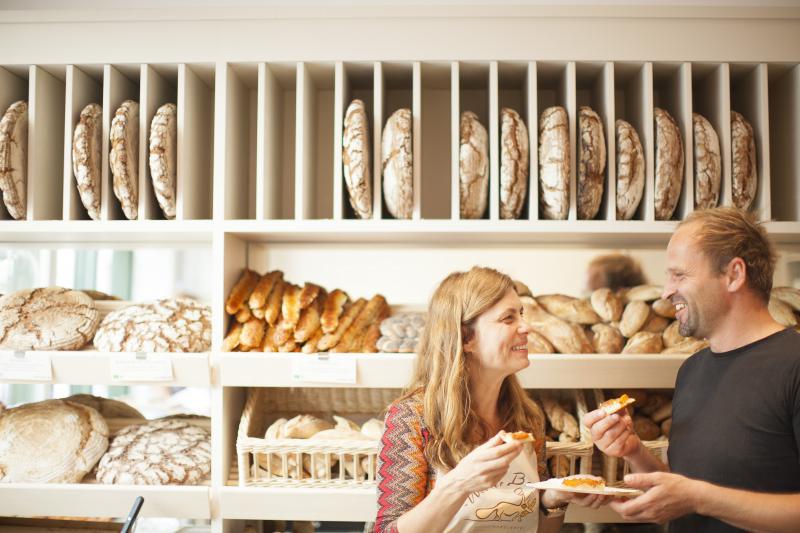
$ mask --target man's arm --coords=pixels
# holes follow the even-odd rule
[[[713,517],[745,530],[779,532],[796,532],[800,519],[800,494],[767,494],[727,488],[665,472],[656,472],[647,474],[631,474],[625,477],[626,485],[648,491],[643,495],[625,502],[613,502],[609,505],[627,520],[663,523],[686,514],[695,513]]]

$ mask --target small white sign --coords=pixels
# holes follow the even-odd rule
[[[319,355],[315,356],[301,356],[292,358],[292,382],[309,382],[326,383],[347,384],[352,385],[357,384],[356,358],[351,356],[338,356]]]
[[[172,361],[169,356],[158,354],[120,354],[111,356],[110,364],[112,381],[119,382],[133,382],[170,381],[174,380]]]
[[[0,352],[0,380],[7,381],[19,380],[22,381],[37,381],[48,382],[52,381],[52,368],[50,354],[46,353],[39,353],[34,351],[28,352],[16,351],[18,352]]]

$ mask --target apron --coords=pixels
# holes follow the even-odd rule
[[[526,444],[522,452],[512,461],[507,472],[497,485],[489,489],[470,494],[444,531],[472,533],[517,531],[529,533],[534,533],[538,530],[539,507],[539,493],[537,489],[528,488],[525,484],[539,481],[535,451],[531,444]]]

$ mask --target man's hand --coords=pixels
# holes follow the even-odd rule
[[[603,409],[597,409],[586,414],[583,419],[584,424],[590,429],[592,438],[596,446],[608,456],[623,458],[639,452],[641,444],[640,440],[633,429],[633,422],[627,411],[622,411],[609,415]]]
[[[625,484],[633,488],[645,490],[645,494],[625,501],[613,501],[609,505],[612,509],[620,514],[624,519],[639,522],[653,522],[661,524],[689,513],[696,512],[695,495],[699,491],[701,482],[676,474],[661,472],[640,474],[629,474],[625,476]]]

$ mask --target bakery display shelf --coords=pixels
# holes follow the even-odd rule
[[[166,245],[195,246],[210,245],[212,238],[212,222],[202,220],[186,221],[148,220],[126,221],[80,221],[76,220],[64,221],[57,220],[47,221],[21,221],[9,220],[0,222],[0,242],[20,244],[89,246],[100,245],[113,248],[128,248],[136,246],[156,247]]]
[[[20,357],[42,358],[49,359],[53,378],[46,383],[82,385],[88,384],[107,385],[147,385],[205,387],[210,385],[209,353],[165,353],[143,354],[103,352],[87,349],[79,351],[38,351],[19,354]],[[36,379],[5,379],[0,376],[0,382],[25,383],[43,383]],[[123,372],[116,377],[112,375],[114,371]],[[116,359],[125,366],[117,366]]]
[[[93,482],[68,484],[46,483],[8,483],[0,484],[0,515],[25,517],[42,516],[99,517],[123,517],[127,515],[135,498],[142,495],[145,501],[141,511],[141,516],[207,519],[211,518],[209,486],[154,486],[132,485],[110,485]]]
[[[403,388],[410,383],[416,358],[415,354],[317,354],[313,355],[294,353],[243,353],[233,352],[220,354],[221,381],[223,386],[298,387],[328,387]],[[517,374],[524,387],[533,389],[552,388],[620,388],[624,387],[655,388],[673,388],[678,368],[690,354],[539,354],[529,356],[530,366]],[[330,371],[331,364],[337,367],[331,375],[340,378],[342,366],[352,365],[355,369],[356,383],[337,383],[333,381],[301,381],[295,377],[299,363],[318,360],[319,372]]]

